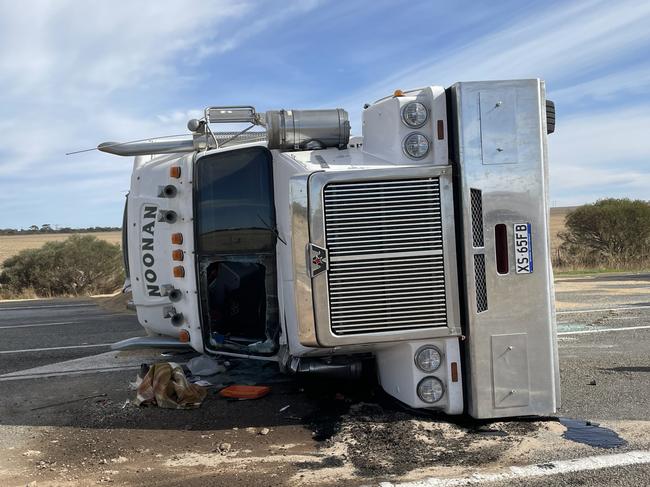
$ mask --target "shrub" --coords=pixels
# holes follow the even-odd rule
[[[115,291],[122,284],[123,276],[121,252],[119,245],[100,240],[93,236],[74,235],[61,242],[48,242],[38,249],[23,250],[18,254],[5,260],[0,278],[0,285],[3,294],[9,296],[20,295],[30,291],[39,296],[46,297],[70,295],[74,296],[106,293]]]
[[[596,268],[627,269],[645,267],[650,263],[650,203],[640,200],[618,199],[604,199],[592,204],[583,205],[566,216],[566,230],[558,235],[562,242],[555,264]]]

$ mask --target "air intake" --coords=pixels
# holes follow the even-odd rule
[[[475,284],[476,292],[476,307],[478,313],[486,311],[488,307],[485,262],[485,254],[474,254],[474,261]]]
[[[477,189],[470,189],[472,228],[472,241],[474,249],[484,247],[483,213],[482,204],[482,191]]]

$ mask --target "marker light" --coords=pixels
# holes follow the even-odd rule
[[[414,159],[420,159],[424,158],[427,154],[429,150],[429,142],[427,138],[422,134],[417,132],[413,132],[404,139],[403,147],[406,155]]]
[[[400,97],[404,96],[404,94],[402,90],[398,89],[397,88],[394,92],[393,96],[396,97]]]
[[[425,377],[418,383],[417,392],[418,397],[424,402],[432,404],[440,400],[444,394],[444,385],[437,377]]]
[[[177,261],[183,261],[184,257],[184,253],[182,250],[178,249],[172,251],[172,260]]]
[[[185,275],[185,271],[183,266],[175,266],[173,269],[173,273],[174,277],[181,278],[183,278]]]
[[[179,334],[179,341],[183,343],[188,343],[190,340],[190,335],[188,331],[186,330],[181,330]]]
[[[175,178],[177,179],[181,177],[181,167],[179,166],[171,166],[170,169],[170,177]]]
[[[426,122],[428,117],[427,109],[422,103],[416,102],[412,102],[405,105],[402,110],[402,119],[406,125],[412,128],[419,128],[423,126]]]
[[[181,233],[173,233],[171,236],[171,240],[172,244],[179,245],[181,245],[183,242],[183,234]]]
[[[458,363],[456,362],[452,362],[451,365],[451,381],[455,383],[456,382],[458,382]]]
[[[436,347],[427,345],[418,349],[415,355],[415,365],[421,370],[425,372],[430,373],[436,370],[440,367],[442,360],[441,352]]]

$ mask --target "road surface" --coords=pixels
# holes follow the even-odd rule
[[[650,484],[650,275],[562,278],[557,284],[559,339],[563,404],[558,416],[594,421],[616,432],[628,445],[613,449],[596,448],[562,438],[566,428],[553,418],[481,423],[462,418],[420,416],[404,410],[369,382],[348,384],[317,381],[295,382],[277,374],[272,365],[252,366],[237,363],[236,372],[272,385],[272,394],[258,401],[229,402],[210,392],[200,410],[184,411],[136,408],[127,401],[134,397],[128,386],[134,379],[140,363],[164,360],[186,361],[190,355],[160,356],[160,351],[111,353],[107,344],[142,333],[133,315],[108,312],[89,301],[49,300],[0,303],[0,476],[3,485],[92,485],[108,483],[115,485],[404,485],[417,480],[420,486],[474,485],[497,486],[609,485],[634,486]]]

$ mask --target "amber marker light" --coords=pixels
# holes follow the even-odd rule
[[[179,245],[181,245],[183,242],[183,234],[181,233],[173,233],[171,236],[171,240],[172,244]]]
[[[170,177],[175,178],[177,179],[181,177],[181,167],[179,166],[171,166],[170,169]]]
[[[174,277],[179,278],[183,278],[185,275],[185,271],[183,266],[175,266],[173,269],[173,273]]]
[[[395,89],[393,96],[396,97],[402,97],[404,96],[404,92],[402,90],[398,89],[396,91]]]
[[[183,261],[184,257],[184,253],[182,250],[178,249],[173,251],[172,252],[172,259],[175,261]]]
[[[454,382],[458,382],[458,366],[457,362],[452,362],[451,365],[451,381]]]
[[[179,334],[179,341],[183,343],[188,343],[190,340],[190,335],[188,331],[186,330],[181,330]]]

